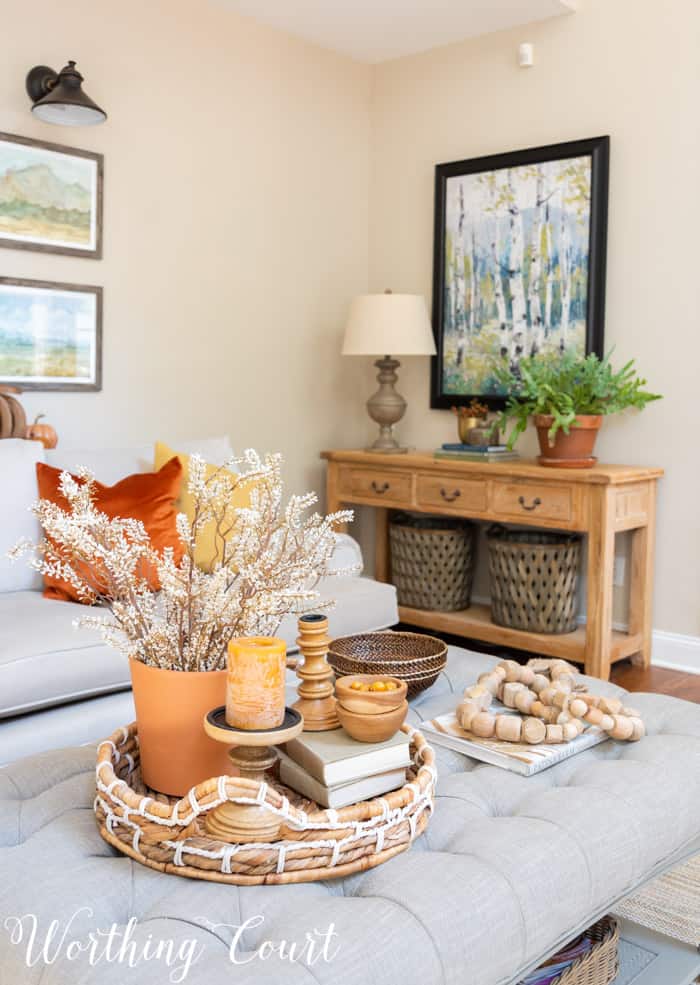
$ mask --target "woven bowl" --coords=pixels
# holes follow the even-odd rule
[[[328,652],[328,662],[338,676],[365,674],[382,674],[395,677],[408,683],[408,697],[412,698],[432,685],[447,664],[447,646],[439,639],[423,634],[408,632],[379,632],[342,637],[333,641]]]

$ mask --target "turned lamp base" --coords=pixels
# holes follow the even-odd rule
[[[266,774],[274,768],[279,755],[274,746],[291,740],[301,733],[304,727],[303,716],[295,709],[286,707],[283,723],[277,728],[256,731],[237,729],[227,724],[224,705],[209,712],[204,719],[204,730],[210,738],[231,746],[228,755],[233,766],[239,771],[241,778],[261,782],[267,781]],[[279,836],[280,820],[262,806],[226,802],[207,814],[204,822],[207,832],[216,839],[229,843],[270,842]]]
[[[373,445],[365,450],[370,452],[387,454],[406,453],[408,449],[399,445],[393,434],[393,426],[404,417],[407,405],[406,400],[394,389],[398,378],[396,370],[400,365],[399,361],[387,355],[373,363],[379,371],[377,377],[379,389],[367,402],[367,409],[370,416],[380,427],[380,433]]]

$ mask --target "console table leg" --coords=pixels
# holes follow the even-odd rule
[[[379,507],[375,509],[376,524],[375,529],[375,579],[380,582],[388,583],[390,579],[389,529],[389,513],[387,509]]]
[[[612,625],[615,540],[614,519],[614,505],[611,491],[607,488],[602,488],[592,498],[588,542],[587,602],[585,660],[585,673],[605,680],[609,680]]]
[[[648,504],[648,521],[646,526],[636,529],[632,533],[631,566],[629,593],[629,633],[641,635],[642,643],[639,652],[632,656],[632,662],[647,668],[651,663],[652,629],[652,609],[654,561],[655,513],[656,483],[649,483]]]
[[[330,462],[327,470],[326,487],[326,512],[331,513],[336,512],[344,507],[339,495],[339,473],[338,466]],[[337,533],[343,533],[347,532],[347,524],[336,524],[335,529]]]

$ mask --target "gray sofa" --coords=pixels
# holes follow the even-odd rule
[[[47,452],[39,442],[8,439],[0,441],[0,475],[3,479],[0,497],[0,765],[42,750],[94,741],[110,733],[121,723],[134,719],[127,659],[103,643],[98,633],[75,627],[74,622],[85,614],[85,606],[42,598],[42,578],[22,561],[11,563],[5,552],[22,537],[36,542],[41,532],[28,507],[38,497],[35,472],[37,460],[75,472],[82,464],[92,469],[98,480],[110,484],[131,473],[153,468],[153,444],[124,449],[57,449]],[[318,588],[323,596],[339,600],[330,616],[330,629],[334,636],[385,628],[398,620],[395,589],[360,576],[325,579]],[[227,437],[173,443],[182,452],[200,452],[206,460],[218,465],[233,453]],[[362,563],[360,548],[350,536],[340,535],[331,567],[339,569]],[[285,618],[279,632],[295,652],[296,619]]]
[[[661,695],[634,694],[649,734],[638,744],[606,742],[529,779],[439,749],[436,810],[427,831],[408,852],[371,871],[337,881],[273,887],[239,887],[195,881],[154,872],[117,853],[99,838],[93,814],[95,749],[72,749],[25,760],[0,771],[0,927],[0,981],[21,985],[160,985],[175,980],[165,958],[128,965],[103,961],[91,967],[85,954],[71,962],[60,947],[52,964],[25,965],[27,928],[22,941],[15,916],[34,914],[41,942],[52,919],[58,921],[59,934],[72,918],[68,941],[114,925],[121,934],[133,917],[129,938],[139,954],[147,941],[172,941],[174,950],[193,940],[201,951],[185,980],[196,985],[307,985],[312,982],[345,985],[503,985],[519,981],[523,974],[652,876],[700,847],[700,706]],[[495,663],[493,658],[452,648],[447,669],[435,686],[411,704],[412,722],[452,709],[464,686]],[[275,950],[265,958],[256,953],[265,941],[304,944],[306,934],[325,933],[333,925],[332,960],[293,964]],[[621,689],[590,678],[590,691],[621,696]],[[240,927],[235,955],[239,965],[231,964],[230,949]]]

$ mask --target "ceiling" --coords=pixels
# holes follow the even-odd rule
[[[577,7],[577,0],[225,0],[226,5],[259,21],[291,34],[365,62],[375,63],[492,32],[571,12]]]

